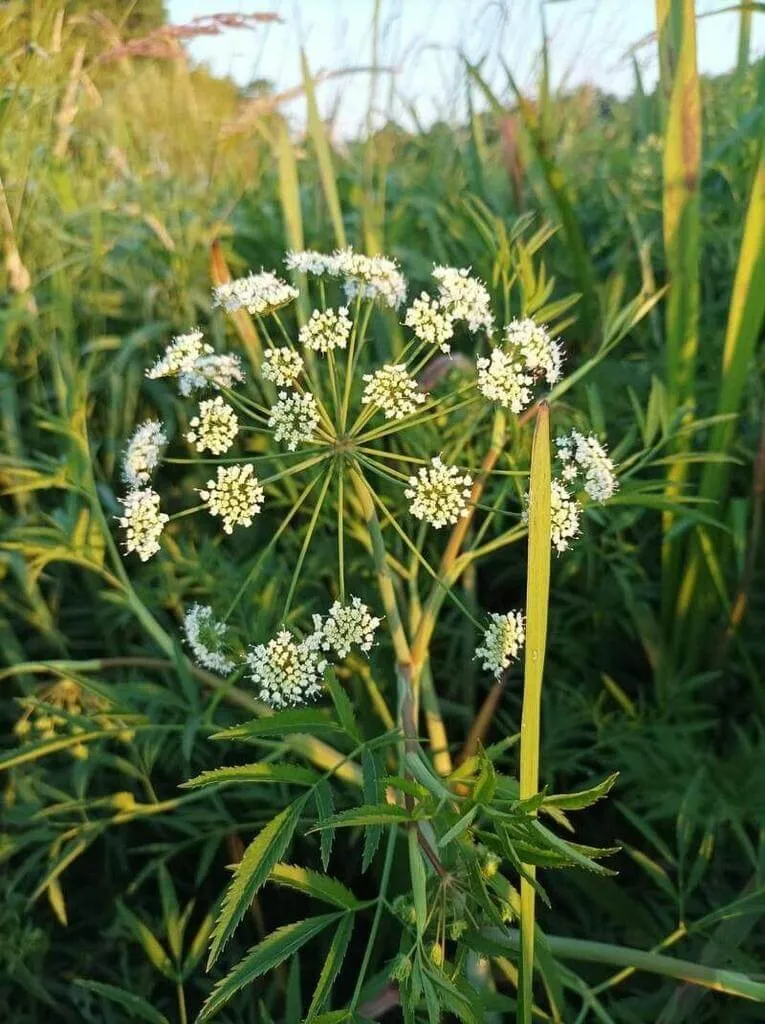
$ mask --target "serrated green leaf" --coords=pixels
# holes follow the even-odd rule
[[[605,868],[594,860],[592,856],[607,856],[618,851],[610,849],[583,848],[560,838],[536,820],[532,825],[533,829],[552,850],[559,853],[572,864],[597,874],[612,875],[616,873]],[[584,853],[582,849],[588,849],[588,854]]]
[[[588,789],[569,794],[552,794],[543,798],[542,805],[546,807],[555,807],[562,810],[579,810],[590,806],[607,795],[613,787],[618,778],[619,773],[615,772],[595,786]]]
[[[365,801],[370,805],[375,805],[380,798],[379,775],[377,762],[375,756],[365,748],[362,753],[363,793]],[[382,835],[382,827],[378,825],[371,825],[365,828],[362,861],[362,873],[366,872],[374,857]]]
[[[274,883],[288,887],[333,904],[344,910],[354,910],[359,908],[360,904],[351,890],[337,880],[329,876],[301,867],[284,863],[280,863],[275,865],[268,880]]]
[[[321,733],[333,733],[342,732],[342,728],[326,711],[316,708],[300,708],[281,711],[269,716],[253,720],[213,734],[212,739],[246,739],[267,736],[283,736],[305,732],[314,735]]]
[[[113,985],[85,979],[74,979],[74,984],[104,999],[117,1004],[127,1011],[129,1017],[146,1021],[150,1024],[169,1024],[168,1018],[139,996]]]
[[[218,982],[203,1006],[197,1019],[197,1024],[203,1024],[208,1021],[240,990],[287,959],[339,917],[338,912],[314,917],[286,925],[274,931],[250,950],[226,976]]]
[[[355,919],[351,912],[342,916],[336,931],[316,985],[305,1023],[316,1021],[317,1015],[326,1003],[340,971],[348,949]]]
[[[327,780],[323,779],[317,785],[314,791],[317,813],[317,817],[321,820],[327,820],[331,818],[334,812],[334,802],[331,787]],[[325,871],[327,870],[334,841],[334,833],[332,829],[322,830],[320,837],[320,848],[322,864]]]
[[[258,890],[267,880],[275,864],[280,860],[288,846],[297,825],[307,797],[302,797],[291,804],[269,822],[249,845],[235,870],[233,878],[225,894],[213,934],[207,969],[213,965],[236,928]]]
[[[197,776],[181,784],[179,788],[194,789],[212,785],[235,783],[286,783],[307,786],[311,786],[319,780],[320,776],[309,768],[282,762],[261,762],[253,764],[223,767],[202,772]]]
[[[361,735],[358,728],[352,703],[333,671],[328,671],[326,678],[326,682],[340,723],[344,731],[354,740],[358,743],[361,741]]]
[[[319,831],[323,829],[342,827],[357,827],[376,824],[387,825],[410,822],[414,817],[405,809],[394,805],[382,804],[372,806],[364,805],[340,812],[328,820],[312,827],[309,832]]]

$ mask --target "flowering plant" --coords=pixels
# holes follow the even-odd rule
[[[174,339],[146,375],[152,380],[170,379],[193,405],[178,431],[151,418],[138,426],[124,453],[124,478],[128,486],[119,520],[126,552],[145,562],[158,556],[165,537],[172,546],[189,516],[199,516],[241,545],[241,579],[227,607],[195,600],[182,617],[185,646],[198,667],[253,691],[258,717],[219,734],[232,743],[282,735],[315,769],[269,761],[212,769],[187,783],[191,788],[250,782],[294,783],[304,791],[261,831],[238,864],[213,931],[209,965],[217,960],[258,888],[269,879],[327,899],[338,912],[300,923],[299,936],[270,935],[216,985],[199,1019],[208,1020],[243,985],[323,929],[336,923],[335,943],[345,951],[361,902],[334,878],[280,863],[301,818],[311,813],[325,872],[337,828],[362,829],[364,870],[371,864],[386,825],[388,838],[371,933],[349,1012],[359,1005],[371,949],[384,907],[399,917],[402,944],[390,971],[407,1013],[424,1000],[464,1017],[473,997],[465,973],[465,950],[482,951],[489,930],[520,918],[534,891],[534,865],[598,867],[603,852],[570,844],[539,821],[542,814],[566,826],[563,808],[584,806],[604,793],[612,780],[575,798],[538,795],[535,771],[519,783],[496,768],[506,743],[482,750],[482,731],[469,737],[455,768],[430,658],[448,600],[475,630],[474,657],[492,683],[486,707],[494,707],[529,631],[540,686],[549,548],[563,553],[579,533],[586,504],[607,501],[618,487],[614,468],[601,442],[574,429],[556,440],[557,473],[550,482],[549,403],[562,387],[563,348],[547,328],[527,315],[498,326],[487,287],[466,268],[435,267],[433,288],[406,306],[406,282],[395,260],[344,251],[288,253],[285,263],[300,289],[265,271],[218,285],[213,300],[229,314],[254,318],[260,349],[247,373],[237,354],[217,351],[198,328]],[[482,619],[458,593],[458,583],[483,560],[528,535],[540,572],[541,607],[495,611]],[[291,558],[276,620],[267,624],[257,611],[269,558],[283,546]],[[412,897],[391,901],[386,894],[398,837],[406,834]],[[370,736],[347,693],[360,682],[386,728]],[[330,780],[360,786],[364,802],[335,813]],[[245,541],[271,507],[281,513],[267,540]],[[311,1006],[314,1015],[325,1005],[335,976],[323,971]],[[396,713],[389,710],[390,685],[378,685],[369,658],[395,683]],[[325,553],[322,571],[305,574],[309,552],[318,543]],[[530,495],[526,425],[535,422]],[[451,350],[461,345],[477,352],[474,364]],[[538,743],[538,723],[526,741],[527,752]],[[333,709],[311,707],[326,694]],[[319,734],[337,737],[336,747],[318,741]],[[163,496],[164,474],[171,480],[169,501]],[[521,877],[521,896],[506,872]]]

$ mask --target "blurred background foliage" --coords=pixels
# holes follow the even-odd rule
[[[466,123],[408,131],[392,123],[359,140],[339,141],[318,115],[310,69],[305,68],[306,132],[292,132],[266,82],[245,91],[188,63],[178,34],[164,33],[162,4],[8,2],[0,5],[0,228],[3,240],[0,389],[0,664],[4,799],[0,886],[0,1016],[12,1022],[153,1020],[146,1007],[183,1020],[178,988],[192,1014],[210,988],[201,963],[214,901],[245,841],[273,813],[275,794],[179,795],[178,784],[221,757],[207,735],[238,714],[189,674],[160,638],[175,634],[183,605],[232,578],[237,552],[190,533],[168,539],[169,556],[132,571],[135,603],[115,584],[104,520],[117,512],[119,451],[140,416],[154,409],[173,422],[173,405],[142,373],[163,342],[199,322],[220,338],[226,327],[210,310],[211,250],[218,239],[232,272],[278,265],[285,248],[353,246],[397,256],[417,293],[435,262],[469,267],[493,285],[522,226],[527,242],[513,251],[519,275],[543,275],[551,300],[580,295],[564,331],[570,368],[585,363],[618,329],[618,317],[631,301],[663,295],[627,337],[559,403],[563,419],[582,413],[606,436],[624,474],[621,494],[554,569],[542,753],[542,780],[556,792],[620,771],[614,796],[588,813],[585,842],[623,845],[613,880],[567,871],[548,880],[552,909],[539,909],[545,930],[652,948],[761,975],[765,805],[762,505],[765,498],[765,429],[762,368],[765,62],[749,63],[744,10],[739,65],[727,76],[699,80],[688,38],[687,3],[673,0],[662,36],[668,68],[656,93],[646,93],[637,73],[633,95],[623,101],[586,86],[562,95],[550,90],[546,51],[533,98],[522,93],[508,72],[507,92],[495,96],[475,66],[463,67],[472,114]],[[582,969],[594,1001],[583,1020],[747,1022],[762,1019],[759,1006],[634,973],[606,978],[602,968]],[[434,650],[434,668],[445,680],[446,713],[458,733],[467,731],[486,691],[469,660],[472,641],[457,629]],[[301,971],[297,961],[228,1008],[224,1019],[239,1022],[301,1018]],[[30,697],[61,710],[61,681],[76,684],[76,708],[64,708],[63,747],[43,758],[14,730]],[[520,556],[501,554],[483,576],[463,582],[469,599],[488,609],[511,607],[523,586]],[[296,915],[290,899],[267,890],[252,907],[247,943]],[[490,743],[518,732],[520,689],[510,684],[490,728]],[[364,896],[353,837],[343,836],[339,873]],[[678,140],[697,132],[698,162],[675,179]],[[253,613],[268,615],[280,587],[277,566]],[[396,940],[383,934],[374,970],[383,972]],[[321,964],[303,953],[303,996]],[[113,1002],[97,982],[131,992],[136,1003]],[[87,757],[71,754],[84,730]],[[314,544],[315,572],[321,574],[322,546]]]

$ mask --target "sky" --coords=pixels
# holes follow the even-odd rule
[[[300,83],[300,47],[304,46],[312,72],[357,68],[319,86],[319,105],[325,115],[333,113],[339,130],[349,137],[370,124],[368,118],[379,124],[390,115],[410,127],[416,119],[425,125],[438,118],[450,120],[464,119],[464,76],[461,70],[460,51],[473,61],[484,59],[484,75],[500,94],[507,94],[502,59],[522,85],[532,88],[540,50],[542,15],[550,42],[552,83],[571,86],[588,81],[621,96],[631,92],[634,82],[631,53],[635,54],[647,89],[652,88],[657,76],[656,45],[650,39],[655,23],[655,0],[378,0],[380,12],[376,62],[374,55],[373,20],[375,0],[165,0],[171,22],[180,23],[218,12],[277,12],[284,22],[195,39],[189,47],[192,58],[244,85],[258,78],[272,81],[277,92]],[[733,4],[731,0],[697,0],[698,60],[703,73],[727,71],[736,60],[738,12],[714,13]],[[765,52],[765,15],[755,14],[752,35],[752,55]],[[299,100],[284,109],[298,124],[303,118],[304,101]],[[364,69],[374,63],[387,69],[376,78]]]

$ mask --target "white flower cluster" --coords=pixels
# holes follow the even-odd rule
[[[551,539],[553,547],[560,553],[569,548],[571,540],[579,534],[582,507],[560,482],[554,479],[551,483]]]
[[[472,478],[455,467],[443,463],[439,456],[432,457],[430,466],[420,468],[416,476],[410,476],[404,494],[411,500],[410,511],[413,516],[429,523],[437,529],[449,524],[455,524],[459,518],[467,515],[472,483]]]
[[[288,252],[284,263],[289,270],[320,276],[324,275],[342,278],[346,297],[350,300],[361,294],[362,298],[374,299],[379,298],[392,308],[397,308],[404,301],[406,294],[406,282],[396,262],[392,259],[381,256],[370,257],[356,252],[349,248],[335,250],[331,255],[312,250]]]
[[[211,515],[222,518],[224,533],[231,534],[235,526],[251,527],[254,516],[260,512],[264,499],[264,491],[255,475],[251,464],[240,464],[229,466],[218,466],[217,471],[217,478],[208,480],[204,489],[199,490],[200,496],[205,503]]]
[[[586,436],[573,429],[570,434],[556,439],[557,454],[563,466],[561,475],[565,481],[572,483],[582,476],[584,477],[584,490],[593,501],[603,502],[611,498],[618,488],[618,481],[615,474],[613,463],[602,444],[593,435]]]
[[[497,403],[517,415],[530,404],[532,397],[533,378],[524,371],[523,365],[500,349],[493,347],[489,357],[480,357],[476,360],[478,389],[486,398]]]
[[[545,326],[537,324],[533,319],[527,318],[521,320],[513,319],[505,328],[506,347],[509,352],[515,355],[526,371],[536,380],[544,378],[549,385],[553,385],[560,379],[563,354],[561,344],[551,338]]]
[[[213,289],[213,305],[223,307],[228,313],[244,308],[252,315],[262,315],[272,312],[297,298],[298,291],[268,270],[257,273],[252,272],[245,277],[226,282]]]
[[[528,318],[522,320],[514,319],[505,329],[506,345],[504,349],[492,348],[489,357],[479,357],[476,362],[478,373],[478,388],[485,397],[516,414],[520,414],[532,401],[534,385],[544,378],[549,385],[555,383],[560,377],[562,357],[561,346],[551,338],[545,328]]]
[[[194,444],[197,451],[201,453],[207,450],[216,455],[222,454],[229,450],[237,435],[239,426],[238,418],[233,408],[225,402],[221,396],[217,396],[213,399],[200,402],[199,414],[191,419],[189,424],[191,428],[185,435],[187,441]]]
[[[431,298],[426,292],[422,292],[419,298],[414,299],[410,307],[406,311],[404,324],[411,329],[419,340],[437,346],[443,353],[448,354],[451,350],[450,340],[454,333],[454,317],[444,309],[439,300]]]
[[[307,348],[325,355],[336,348],[346,349],[353,325],[346,307],[339,307],[336,311],[332,309],[327,309],[323,311],[314,310],[310,319],[299,330],[299,341]]]
[[[324,651],[332,651],[340,661],[347,657],[351,649],[355,645],[365,652],[369,652],[373,646],[375,632],[380,623],[380,619],[372,615],[367,605],[358,596],[352,596],[349,604],[344,605],[335,600],[325,619],[318,615],[313,615],[315,631],[321,635],[321,646]]]
[[[334,257],[315,250],[306,250],[302,251],[288,251],[284,260],[287,269],[295,272],[320,276],[325,273],[329,273]]]
[[[143,422],[135,431],[129,441],[125,451],[123,462],[123,477],[126,483],[133,488],[138,488],[148,483],[154,470],[158,465],[162,448],[167,444],[167,438],[160,422],[152,419]]]
[[[344,291],[349,300],[359,295],[368,299],[380,299],[392,308],[398,308],[406,297],[406,282],[395,260],[378,255],[370,257],[354,252],[351,248],[335,251],[329,272],[344,279]]]
[[[179,392],[186,397],[196,390],[200,390],[210,386],[216,389],[231,389],[235,384],[244,381],[244,374],[239,356],[234,354],[203,354],[196,362],[192,371],[179,376]]]
[[[286,629],[282,629],[276,636],[266,643],[250,647],[246,659],[251,678],[257,688],[260,699],[275,708],[304,703],[319,694],[327,662],[322,653],[320,632],[314,632],[300,642]]]
[[[365,374],[362,379],[365,385],[361,400],[363,405],[376,404],[384,413],[386,419],[400,420],[415,412],[418,404],[425,402],[425,396],[419,389],[417,383],[408,373],[405,364],[388,364],[371,374]]]
[[[311,439],[319,422],[319,411],[313,395],[309,392],[304,393],[280,391],[276,401],[271,407],[268,425],[273,431],[274,438],[277,442],[284,443],[289,451],[295,451],[300,444]]]
[[[160,359],[146,371],[146,377],[153,380],[171,377],[177,378],[180,393],[187,396],[194,391],[210,386],[217,388],[231,388],[234,384],[243,380],[244,376],[239,357],[232,354],[217,355],[211,346],[203,341],[203,333],[196,329],[186,334],[174,338]]]
[[[266,350],[261,368],[261,373],[264,379],[268,380],[280,387],[292,386],[304,369],[304,363],[301,354],[286,346]]]
[[[489,333],[493,328],[494,320],[490,307],[490,296],[483,283],[470,275],[469,268],[459,268],[436,266],[433,271],[433,276],[438,283],[440,307],[455,320],[461,320],[466,322],[469,330],[474,333],[481,329]]]
[[[330,654],[339,660],[346,658],[353,646],[357,646],[364,652],[371,650],[380,621],[358,597],[353,596],[347,605],[335,600],[326,616],[315,614],[313,618],[313,631],[301,640],[296,639],[288,629],[283,628],[268,643],[251,646],[246,657],[252,680],[257,685],[259,698],[275,708],[305,703],[319,693]]]
[[[184,631],[187,642],[197,663],[221,675],[229,675],[235,667],[235,662],[224,653],[226,642],[227,628],[225,624],[215,620],[211,606],[196,603],[189,608],[184,617]]]
[[[476,648],[475,659],[483,659],[483,669],[491,672],[495,679],[501,678],[502,674],[509,666],[511,661],[517,657],[524,642],[525,636],[523,617],[520,611],[510,611],[504,614],[490,613],[491,623],[484,633],[483,643]]]
[[[131,490],[122,501],[123,513],[118,522],[126,532],[125,546],[128,553],[135,551],[144,563],[159,550],[159,539],[165,525],[169,520],[168,516],[160,511],[160,497],[156,492],[149,488]]]
[[[168,377],[174,377],[193,371],[196,362],[203,354],[210,354],[215,350],[203,341],[204,336],[202,331],[195,329],[186,334],[175,337],[166,348],[162,357],[150,368],[146,372],[146,377],[153,380]]]

